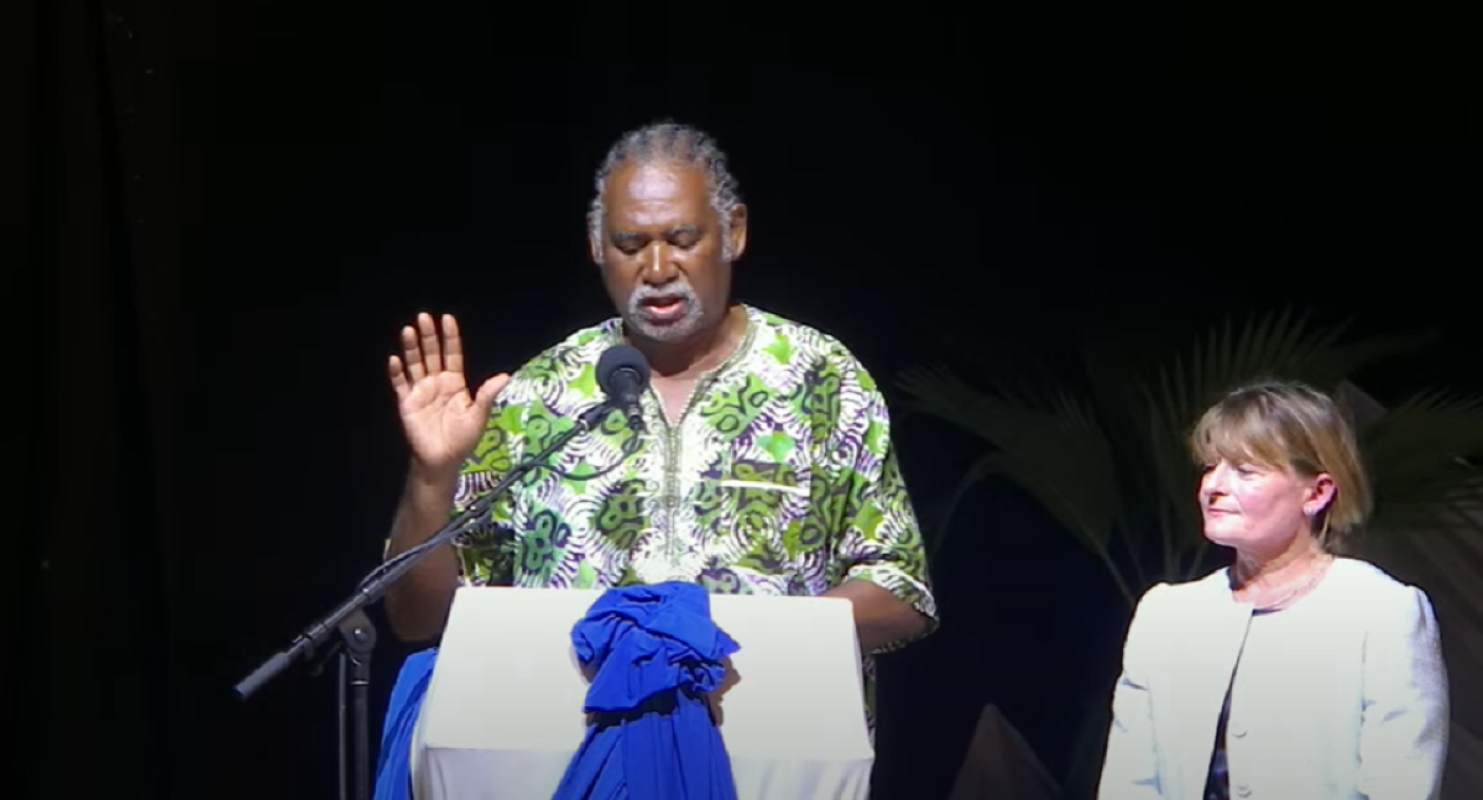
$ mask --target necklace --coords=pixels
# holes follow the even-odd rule
[[[1253,602],[1254,609],[1258,611],[1269,611],[1281,609],[1301,595],[1315,586],[1327,572],[1327,570],[1334,560],[1332,556],[1326,556],[1318,567],[1307,579],[1276,599],[1262,603]]]

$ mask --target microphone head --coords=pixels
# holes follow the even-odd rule
[[[627,345],[616,345],[601,353],[596,369],[597,382],[606,394],[613,397],[620,386],[615,385],[614,378],[624,371],[630,373],[631,377],[626,377],[625,383],[632,381],[632,390],[640,392],[649,384],[650,370],[645,357],[634,347]]]

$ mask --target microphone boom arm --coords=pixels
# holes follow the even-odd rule
[[[387,587],[409,571],[431,551],[449,542],[483,516],[495,500],[526,473],[538,467],[570,440],[592,429],[617,407],[608,401],[592,407],[578,416],[575,425],[555,438],[541,451],[520,461],[489,491],[423,543],[404,552],[377,567],[361,581],[356,591],[338,607],[304,630],[287,649],[269,659],[235,687],[235,693],[242,699],[249,697],[294,661],[309,658],[334,634],[342,622],[360,609],[381,599]]]
[[[371,765],[369,741],[369,707],[370,657],[376,641],[376,630],[363,609],[382,598],[387,587],[404,575],[436,548],[448,543],[487,513],[492,503],[530,470],[545,466],[545,461],[572,439],[593,429],[618,406],[608,399],[577,415],[575,425],[554,438],[543,450],[520,461],[488,491],[426,541],[388,560],[370,572],[349,598],[297,636],[286,649],[270,657],[234,687],[234,694],[245,700],[297,661],[319,661],[337,653],[339,657],[339,760],[341,800],[371,800]],[[348,752],[347,736],[354,738],[353,751]],[[347,705],[347,689],[352,698]],[[328,644],[330,648],[315,657]]]

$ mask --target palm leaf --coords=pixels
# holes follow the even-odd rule
[[[963,494],[986,477],[999,476],[1019,486],[1041,504],[1071,535],[1103,560],[1121,587],[1144,584],[1141,565],[1156,549],[1163,578],[1186,578],[1201,565],[1206,545],[1193,499],[1198,475],[1188,456],[1186,434],[1198,415],[1234,385],[1265,377],[1299,379],[1326,390],[1335,390],[1351,373],[1384,358],[1415,349],[1430,340],[1431,334],[1378,337],[1347,343],[1341,341],[1347,325],[1313,326],[1308,316],[1288,309],[1244,319],[1227,318],[1183,348],[1152,348],[1132,340],[1098,339],[1082,347],[1079,375],[1067,377],[1019,348],[957,348],[967,371],[934,364],[908,369],[898,378],[910,411],[942,419],[984,441],[991,448],[953,488],[934,524],[936,549]],[[1378,476],[1377,502],[1386,509],[1382,522],[1401,526],[1420,519],[1406,509],[1427,509],[1446,496],[1450,471],[1429,454],[1446,441],[1460,454],[1476,452],[1472,440],[1444,433],[1480,413],[1473,405],[1426,396],[1394,412],[1395,419],[1369,433],[1373,464],[1388,459],[1387,473]],[[1132,557],[1132,579],[1114,563],[1110,553],[1115,542]],[[1392,461],[1391,449],[1410,453]]]
[[[1102,560],[1131,607],[1144,583],[1139,563],[1157,541],[1163,577],[1187,580],[1200,565],[1206,546],[1194,497],[1198,474],[1188,455],[1186,436],[1199,414],[1235,385],[1266,377],[1302,380],[1330,392],[1344,386],[1352,374],[1382,359],[1415,350],[1434,338],[1430,333],[1341,342],[1346,326],[1312,327],[1307,316],[1283,310],[1237,323],[1229,318],[1183,348],[1154,348],[1124,340],[1092,340],[1081,349],[1081,382],[1031,366],[1020,354],[1001,361],[980,352],[966,375],[987,388],[976,388],[961,374],[940,367],[909,369],[900,382],[917,410],[959,426],[991,446],[952,490],[934,548],[946,532],[945,521],[974,484],[995,475],[1018,485],[1050,513],[1067,532]],[[1372,528],[1390,534],[1368,540],[1378,554],[1388,549],[1437,570],[1456,586],[1483,574],[1483,472],[1476,465],[1483,456],[1483,400],[1426,392],[1388,412],[1376,407],[1377,421],[1362,428],[1361,445],[1371,468],[1376,498]],[[1105,705],[1097,705],[1091,717],[1068,786],[1091,790],[1106,731]],[[1132,555],[1133,582],[1110,556],[1111,546],[1119,541]],[[1483,606],[1452,607],[1453,613],[1470,613],[1483,620]],[[1435,535],[1430,547],[1398,534]]]
[[[1350,372],[1400,352],[1407,352],[1427,340],[1427,335],[1376,337],[1349,344],[1338,343],[1347,325],[1314,328],[1305,316],[1285,310],[1253,318],[1238,329],[1229,318],[1158,370],[1153,381],[1142,384],[1142,395],[1147,411],[1148,461],[1157,480],[1162,520],[1164,568],[1167,574],[1188,578],[1188,571],[1197,568],[1206,546],[1193,497],[1197,486],[1197,474],[1188,457],[1186,433],[1198,416],[1224,392],[1240,384],[1269,376],[1302,380],[1327,390],[1333,390]]]
[[[1091,411],[1069,394],[1039,396],[1051,407],[1043,409],[973,389],[945,367],[925,367],[905,371],[900,382],[913,407],[949,422],[985,440],[992,447],[954,487],[946,513],[936,519],[937,536],[941,538],[964,491],[988,476],[1003,477],[1029,494],[1073,537],[1106,560],[1110,558],[1108,547],[1121,510],[1113,452]],[[1122,575],[1114,575],[1121,585]]]
[[[1051,408],[1066,378],[1064,367],[1050,363],[1051,359],[1014,341],[969,338],[955,333],[939,333],[934,335],[933,352],[941,354],[934,369],[989,382],[988,388],[997,396],[1011,403],[1040,408]]]
[[[1334,388],[1365,368],[1389,358],[1415,352],[1436,340],[1438,335],[1435,331],[1421,333],[1371,337],[1347,344],[1331,344],[1315,357],[1302,365],[1302,370],[1314,385],[1326,388]]]
[[[1483,397],[1460,397],[1438,392],[1426,392],[1407,400],[1364,429],[1360,438],[1374,487],[1375,507],[1369,528],[1378,533],[1403,533],[1419,529],[1432,529],[1443,522],[1455,503],[1469,499],[1477,489],[1481,472],[1468,461],[1483,455]]]
[[[1457,630],[1483,629],[1483,601],[1474,589],[1483,579],[1483,472],[1479,472],[1471,482],[1459,489],[1460,498],[1445,503],[1446,508],[1429,519],[1401,528],[1388,528],[1385,535],[1360,537],[1353,545],[1358,554],[1382,566],[1407,582],[1424,586],[1441,613],[1449,617]],[[1467,636],[1454,640],[1459,661],[1483,662],[1483,646]]]
[[[1158,476],[1148,469],[1128,468],[1149,463],[1153,452],[1148,439],[1149,423],[1136,376],[1145,374],[1157,364],[1151,349],[1136,337],[1127,341],[1106,337],[1097,337],[1086,342],[1082,349],[1090,403],[1099,413],[1101,424],[1118,462],[1121,490],[1125,499],[1120,505],[1121,514],[1117,524],[1124,548],[1131,556],[1138,586],[1145,584],[1140,564],[1149,540],[1159,529],[1156,509],[1161,491]]]
[[[993,452],[978,458],[955,484],[946,496],[926,506],[920,514],[920,520],[923,528],[927,533],[926,545],[929,562],[935,562],[941,547],[947,538],[951,523],[963,498],[974,486],[994,473],[995,469],[992,459]]]
[[[1154,477],[1154,496],[1146,499],[1160,523],[1162,572],[1169,577],[1182,577],[1199,562],[1205,546],[1194,501],[1197,474],[1186,449],[1185,434],[1196,417],[1225,390],[1239,383],[1270,374],[1292,374],[1332,345],[1341,333],[1341,328],[1311,329],[1306,319],[1286,310],[1254,318],[1238,329],[1229,318],[1157,369],[1152,380],[1139,381],[1145,437],[1140,467]]]

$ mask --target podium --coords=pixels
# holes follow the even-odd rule
[[[457,592],[413,737],[410,765],[415,800],[550,800],[584,737],[587,721],[583,706],[588,685],[575,655],[569,634],[600,594],[593,590],[466,587]],[[738,595],[711,595],[712,619],[740,645],[716,702],[720,730],[732,763],[739,800],[866,800],[874,754],[866,729],[860,659],[850,600],[835,598]]]

